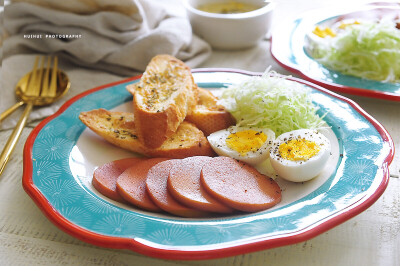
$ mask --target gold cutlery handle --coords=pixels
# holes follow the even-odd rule
[[[6,118],[17,109],[25,103],[22,101],[21,101],[17,103],[12,106],[1,114],[0,115],[0,122],[4,120]]]
[[[25,126],[30,113],[33,107],[33,103],[29,102],[26,107],[17,124],[10,136],[0,156],[0,175],[1,175],[9,159],[11,154],[15,147],[21,134],[23,129]]]

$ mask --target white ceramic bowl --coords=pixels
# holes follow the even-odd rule
[[[235,49],[242,49],[251,47],[257,44],[260,40],[264,38],[271,26],[272,15],[275,3],[263,0],[237,0],[240,2],[261,6],[260,8],[249,12],[233,14],[221,14],[205,12],[197,9],[198,6],[209,3],[226,2],[230,0],[183,0],[194,33],[209,43],[213,48],[234,50]]]

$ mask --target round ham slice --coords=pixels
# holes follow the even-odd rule
[[[201,183],[206,191],[225,204],[235,209],[247,212],[254,212],[267,209],[279,203],[281,199],[281,190],[277,183],[272,179],[260,173],[254,168],[244,163],[228,157],[215,157],[203,166],[201,173]]]
[[[232,213],[233,209],[225,205],[211,196],[200,184],[200,175],[203,165],[206,165],[212,161],[212,157],[202,156],[195,156],[193,157],[189,157],[181,160],[179,164],[176,164],[171,168],[168,180],[168,189],[175,199],[185,205],[199,210],[220,213]]]
[[[127,169],[118,177],[117,182],[117,192],[128,202],[135,206],[145,210],[158,212],[162,210],[158,206],[153,203],[148,194],[146,188],[146,179],[148,171],[155,165],[160,162],[167,160],[166,158],[154,158],[148,159],[138,163],[131,167]]]
[[[127,203],[118,193],[116,188],[117,178],[128,168],[143,160],[144,159],[138,158],[126,158],[124,159],[116,160],[105,164],[99,167],[95,170],[93,175],[92,184],[96,190],[105,196],[113,200],[120,202]]]
[[[207,212],[202,211],[187,207],[174,199],[170,193],[167,188],[167,182],[170,170],[174,165],[180,164],[181,160],[168,160],[159,163],[152,167],[149,171],[147,175],[146,183],[146,187],[150,197],[156,205],[165,211],[172,214],[183,217],[204,217],[212,215]]]

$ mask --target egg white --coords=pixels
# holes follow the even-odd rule
[[[279,177],[294,182],[304,182],[314,178],[322,171],[329,158],[331,150],[331,145],[329,140],[321,133],[315,130],[302,129],[284,133],[277,137],[272,146],[270,152],[270,159],[272,167],[274,168]],[[319,152],[311,158],[305,160],[293,161],[282,158],[279,153],[279,146],[286,141],[297,137],[315,142],[320,148]]]
[[[212,133],[207,138],[211,146],[216,153],[221,156],[225,156],[245,162],[253,166],[269,158],[269,152],[271,145],[275,139],[275,134],[272,130],[265,128],[246,127],[236,126],[231,126],[229,128]],[[253,130],[263,132],[267,137],[267,139],[261,147],[256,151],[249,151],[246,155],[242,156],[239,152],[232,149],[226,144],[226,140],[229,135],[237,132],[244,131],[247,130]]]

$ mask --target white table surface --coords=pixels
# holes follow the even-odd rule
[[[221,266],[248,265],[400,265],[400,157],[397,153],[390,167],[390,182],[384,194],[369,208],[357,216],[318,236],[302,243],[221,259],[194,261],[169,261],[147,257],[130,251],[101,248],[81,241],[63,232],[49,221],[24,191],[21,184],[23,144],[36,123],[25,128],[22,136],[5,171],[0,179],[0,265],[217,265]],[[256,47],[247,50],[231,52],[225,51],[214,51],[211,57],[200,67],[228,67],[261,72],[270,64],[274,70],[283,73],[288,73],[274,62],[269,51],[269,41],[265,40]],[[345,95],[355,101],[385,127],[393,138],[396,148],[400,151],[400,103]],[[282,1],[276,16],[287,13],[291,15],[309,8],[321,6],[323,1],[304,1],[305,5],[293,6],[294,0]],[[12,130],[0,131],[0,147],[4,146]],[[342,5],[346,1],[339,1]]]

